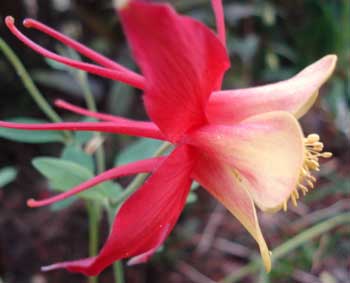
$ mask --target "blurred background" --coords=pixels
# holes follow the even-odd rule
[[[210,283],[214,282],[329,283],[350,283],[350,222],[343,217],[350,209],[350,0],[287,0],[268,0],[224,1],[229,51],[232,67],[225,77],[224,89],[239,88],[263,84],[288,78],[309,64],[329,53],[337,54],[339,58],[336,72],[331,79],[321,90],[320,96],[312,110],[301,120],[305,133],[319,133],[327,151],[334,152],[334,158],[322,164],[317,189],[308,194],[296,207],[273,215],[260,213],[259,218],[265,237],[276,256],[273,270],[268,276],[262,271],[255,243],[239,223],[203,190],[193,190],[179,223],[164,247],[148,264],[125,268],[125,282],[136,283],[179,282]],[[89,235],[92,195],[47,208],[31,209],[26,207],[26,199],[33,197],[38,198],[48,196],[51,190],[63,190],[97,172],[98,159],[92,156],[91,147],[102,142],[106,154],[104,164],[107,168],[151,155],[160,144],[154,141],[137,140],[130,137],[76,133],[71,144],[64,143],[65,135],[50,132],[30,133],[18,132],[0,129],[0,283],[92,282],[97,281],[63,271],[40,273],[40,266],[63,260],[87,257],[89,252]],[[0,18],[13,14],[19,26],[22,18],[29,17],[37,19],[80,41],[107,56],[131,68],[135,68],[117,17],[109,0],[1,0],[0,5]],[[0,22],[0,36],[18,56],[42,94],[50,104],[58,97],[85,107],[87,98],[92,95],[99,111],[137,119],[146,119],[141,97],[137,91],[125,85],[72,70],[41,57],[22,44]],[[1,91],[0,118],[20,120],[28,122],[49,120],[33,99],[4,53],[5,47],[1,41],[0,62],[0,87]],[[178,11],[201,20],[209,26],[215,27],[209,0],[169,0]],[[27,29],[25,33],[45,47],[70,57],[78,56],[42,33]],[[100,246],[108,233],[108,219],[101,209],[99,216]],[[97,279],[102,283],[113,282],[113,270],[109,268]],[[64,121],[76,121],[82,118],[63,111],[55,110]],[[129,183],[131,179],[124,179],[112,185],[120,190]],[[71,176],[70,168],[78,168],[83,176]]]

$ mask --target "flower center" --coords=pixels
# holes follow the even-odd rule
[[[315,171],[319,171],[320,166],[319,161],[320,158],[328,158],[332,157],[332,152],[322,152],[324,147],[323,143],[319,141],[320,139],[319,135],[315,134],[310,134],[304,139],[305,151],[304,163],[300,171],[299,179],[299,183],[288,199],[286,199],[282,205],[284,211],[287,211],[287,204],[290,198],[292,203],[296,208],[297,202],[300,196],[299,192],[300,190],[304,196],[310,190],[308,189],[313,189],[316,179],[311,172]]]

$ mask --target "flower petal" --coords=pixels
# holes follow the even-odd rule
[[[260,229],[253,201],[247,190],[246,185],[237,175],[233,174],[232,168],[223,162],[204,154],[200,154],[200,159],[197,163],[193,175],[194,179],[196,180],[217,199],[237,218],[253,237],[257,242],[267,271],[270,271],[271,265],[270,253]]]
[[[212,156],[225,162],[231,166],[232,174],[236,174],[247,183],[247,187],[255,202],[261,209],[268,210],[276,208],[284,201],[288,198],[297,185],[300,172],[304,159],[304,148],[302,131],[296,119],[290,114],[286,112],[271,112],[254,116],[237,124],[232,126],[224,125],[211,125],[200,129],[195,132],[186,141],[200,148]]]
[[[336,55],[327,55],[318,61],[303,70],[295,76],[290,79],[276,83],[263,86],[244,89],[221,91],[213,93],[210,98],[207,109],[208,120],[213,123],[231,123],[240,121],[250,116],[256,115],[261,113],[275,111],[287,111],[292,113],[298,118],[305,114],[316,100],[320,88],[334,71],[337,59]]]
[[[206,119],[204,109],[210,94],[221,82],[222,75],[229,65],[228,57],[224,46],[213,32],[203,24],[193,19],[179,15],[168,5],[144,3],[140,1],[133,1],[119,11],[124,28],[135,58],[146,79],[146,83],[144,99],[147,111],[151,119],[155,122],[170,141],[175,141],[184,133],[195,126],[205,123]]]
[[[121,207],[115,219],[110,235],[98,256],[91,258],[74,261],[58,263],[44,268],[45,271],[55,269],[64,268],[72,272],[79,272],[88,275],[97,275],[104,269],[115,261],[127,257],[133,257],[141,255],[142,256],[133,260],[137,262],[141,262],[150,256],[165,239],[171,231],[176,223],[185,203],[191,184],[191,180],[190,175],[192,171],[194,163],[194,157],[188,146],[183,146],[176,149],[160,166],[138,191],[131,196]]]

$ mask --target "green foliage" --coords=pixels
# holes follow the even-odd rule
[[[92,172],[87,168],[77,163],[71,161],[47,157],[39,157],[32,160],[32,162],[34,167],[49,180],[50,185],[54,190],[61,191],[66,191],[94,177]],[[87,200],[92,200],[104,202],[108,199],[112,199],[117,197],[121,191],[120,184],[109,181],[98,185],[88,190],[77,195],[77,196]]]
[[[116,157],[115,164],[117,166],[128,163],[143,159],[150,158],[161,145],[162,141],[155,140],[151,139],[139,139],[133,143],[128,146],[128,147],[121,151],[121,153]]]
[[[35,143],[33,144],[41,143],[64,142],[64,137],[61,132],[53,131],[27,131],[14,129],[0,128],[0,137],[8,139],[13,141],[27,143]],[[25,123],[48,123],[48,121],[38,119],[23,117],[19,117],[15,118],[6,120],[10,122]]]
[[[322,189],[313,191],[312,194],[308,194],[305,198],[306,202],[319,201],[329,196],[337,194],[341,195],[348,196],[350,195],[350,179],[349,177],[341,176],[340,175],[335,173],[328,176],[327,176],[330,181],[330,183],[322,187]]]
[[[71,161],[81,165],[81,166],[85,167],[92,172],[94,172],[95,168],[94,161],[91,155],[89,155],[85,152],[84,151],[80,145],[76,144],[70,144],[72,145],[67,145],[64,149],[61,155],[61,159],[64,160]]]
[[[2,188],[10,183],[14,181],[17,175],[17,170],[13,167],[5,167],[0,169],[0,188]]]

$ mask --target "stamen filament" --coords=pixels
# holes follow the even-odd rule
[[[30,207],[39,207],[49,205],[68,198],[84,191],[103,182],[127,175],[131,175],[140,173],[144,173],[153,171],[164,159],[164,157],[157,157],[139,161],[108,170],[97,176],[77,186],[66,192],[57,195],[53,197],[38,201],[33,199],[29,199],[26,204]]]
[[[287,204],[289,199],[291,199],[293,205],[297,207],[297,201],[300,196],[298,190],[302,191],[304,197],[309,190],[314,188],[314,183],[316,182],[316,178],[312,175],[311,171],[320,171],[319,158],[330,158],[333,154],[329,152],[322,152],[324,146],[322,142],[320,142],[320,137],[316,134],[311,134],[304,138],[305,150],[304,164],[300,170],[299,183],[296,188],[292,192],[288,199],[284,201],[281,206],[285,212],[287,209]]]

